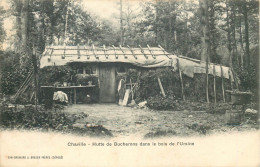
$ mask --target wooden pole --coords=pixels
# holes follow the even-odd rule
[[[206,59],[206,98],[208,104],[209,102],[209,83],[208,70],[209,61],[208,60],[208,54],[205,56],[207,56]]]
[[[140,44],[139,47],[141,50],[141,51],[146,59],[148,59],[148,57],[145,53],[142,47],[141,46]]]
[[[123,54],[125,59],[127,59],[127,57],[124,51],[121,46],[120,44],[119,47]]]
[[[216,104],[217,99],[216,101],[216,75],[215,71],[216,73],[215,69],[215,65],[213,65],[213,70],[214,84],[214,101]]]
[[[179,73],[181,83],[182,97],[185,102],[184,88],[183,83],[182,73],[180,69],[180,66],[179,59],[177,59],[177,65]]]
[[[220,65],[221,71],[221,77],[222,91],[223,101],[225,104],[225,90],[224,85],[223,74],[223,70],[222,65]]]
[[[231,69],[230,71],[231,66],[228,71],[229,77],[230,82],[231,90],[233,90],[233,84],[231,76]]]
[[[133,92],[133,88],[131,78],[130,79],[130,85],[131,91],[132,101],[134,97],[132,96],[134,95]]]
[[[79,45],[78,43],[77,48],[78,59],[80,59],[81,55],[80,54]]]
[[[117,55],[115,46],[113,44],[112,47],[113,47],[116,59],[118,59],[118,55]]]
[[[160,88],[160,89],[162,93],[163,97],[166,97],[166,95],[164,91],[163,86],[162,86],[160,78],[158,76],[158,81]]]
[[[156,58],[151,49],[149,45],[147,43],[147,47],[153,58],[156,59]]]
[[[135,59],[137,59],[137,57],[133,51],[128,44],[127,46],[131,52]]]
[[[108,59],[108,56],[106,52],[106,47],[107,46],[103,45],[103,48],[106,59]]]

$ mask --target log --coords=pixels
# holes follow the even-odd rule
[[[162,93],[163,97],[166,97],[166,95],[164,91],[163,86],[162,86],[160,78],[158,76],[158,81],[160,88],[160,89]]]

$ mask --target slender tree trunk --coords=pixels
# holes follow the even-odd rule
[[[21,36],[22,52],[22,57],[21,62],[22,66],[24,62],[27,57],[28,53],[28,47],[27,49],[28,43],[28,14],[29,0],[23,0],[23,5],[21,11]]]
[[[209,79],[208,78],[208,67],[210,54],[210,50],[209,33],[209,26],[208,9],[208,1],[206,0],[201,0],[199,1],[200,7],[200,11],[201,13],[200,18],[201,16],[200,20],[202,32],[202,38],[201,36],[202,44],[203,51],[201,55],[201,60],[202,62],[206,62],[206,81],[205,79],[206,85],[206,99],[209,104],[209,100],[208,83]]]
[[[22,3],[20,1],[16,1],[16,34],[18,38],[17,37],[17,42],[16,51],[17,53],[21,53],[21,38],[22,40],[21,33],[21,23],[22,25],[21,20],[21,11]]]
[[[243,68],[244,66],[244,58],[245,52],[243,44],[243,40],[242,29],[242,20],[240,15],[239,20],[240,25],[239,23],[240,27],[239,27],[240,41],[241,48],[243,52],[244,53],[241,53],[240,57],[241,55],[240,60],[240,64]]]
[[[122,7],[123,3],[122,5],[122,0],[120,0],[120,24],[121,38],[120,43],[123,47],[124,42],[124,38],[123,35],[124,37],[123,26],[123,14]]]
[[[245,50],[247,62],[247,66],[249,69],[250,63],[250,52],[249,47],[250,49],[249,42],[249,28],[248,21],[248,17],[247,13],[248,14],[247,4],[248,3],[244,2],[243,9],[243,13],[245,25],[245,42],[246,46]]]
[[[232,57],[235,57],[236,59],[237,64],[239,60],[237,53],[239,52],[237,52],[237,48],[236,33],[236,22],[235,24],[236,18],[236,13],[235,13],[236,11],[234,6],[232,4],[231,9],[231,16],[230,14],[231,20],[231,24],[232,40]]]
[[[172,21],[172,17],[171,13],[172,7],[171,8],[171,3],[169,0],[169,14],[170,12],[169,19],[169,34],[168,39],[169,37],[169,42],[167,43],[170,43],[170,48],[168,49],[173,50],[173,46],[171,45],[173,45],[172,40],[173,42],[172,38],[173,40],[172,29],[173,26]]]
[[[226,2],[227,7],[226,11],[227,17],[227,30],[228,44],[229,58],[229,67],[232,67],[232,55],[231,51],[232,51],[231,41],[231,37],[230,22],[229,10],[228,7],[229,9],[228,2]]]
[[[47,44],[50,45],[54,43],[54,31],[55,19],[54,15],[55,17],[54,8],[54,0],[48,0],[52,3],[50,3],[50,8],[49,6],[50,10],[48,14],[47,12],[48,17],[50,18],[50,22],[51,26],[49,32],[50,30],[50,39]]]
[[[157,46],[158,42],[157,39],[158,41],[158,8],[156,3],[156,7],[154,8],[156,8],[155,19],[155,43]]]
[[[202,33],[201,38],[202,44],[202,48],[201,61],[206,62],[207,62],[208,56],[210,50],[209,33],[209,27],[208,10],[208,1],[206,0],[201,0],[199,1],[200,3],[201,16],[200,20]]]

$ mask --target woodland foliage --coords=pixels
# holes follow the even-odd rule
[[[184,0],[180,1],[176,0],[140,2],[138,9],[127,1],[123,1],[122,25],[123,37],[120,37],[120,29],[109,20],[105,20],[90,13],[84,10],[80,1],[64,0],[6,0],[11,7],[8,9],[0,8],[0,42],[9,42],[11,46],[6,50],[1,52],[1,92],[5,94],[13,94],[22,83],[22,81],[32,68],[31,58],[33,44],[37,50],[37,55],[39,59],[45,47],[51,45],[101,45],[113,45],[117,46],[121,43],[125,46],[135,47],[148,45],[152,47],[160,45],[168,52],[193,58],[200,59],[202,54],[203,46],[201,40],[202,35],[201,28],[204,23],[201,22],[201,9],[198,1]],[[235,72],[240,80],[241,87],[245,90],[255,90],[257,81],[256,76],[256,61],[259,55],[258,50],[259,42],[258,37],[259,21],[259,2],[255,0],[207,0],[208,20],[210,48],[210,61],[213,63],[219,63],[226,66],[233,66]],[[4,19],[9,19],[10,17],[14,22],[13,30],[16,32],[8,39],[4,38],[6,34],[3,24]],[[147,77],[145,83],[149,85],[150,81],[157,78]],[[171,83],[174,81],[166,81]],[[170,73],[164,75],[170,75]]]

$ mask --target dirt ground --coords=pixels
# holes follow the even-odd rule
[[[211,114],[204,111],[156,111],[141,109],[134,109],[136,108],[118,106],[117,104],[81,104],[79,105],[72,105],[65,108],[64,111],[71,114],[75,114],[83,112],[89,115],[88,117],[77,121],[79,123],[89,124],[96,125],[101,125],[107,129],[111,131],[114,137],[125,137],[134,136],[143,137],[148,135],[153,136],[154,134],[160,136],[160,135],[191,136],[206,135],[216,133],[220,133],[232,131],[248,131],[257,129],[258,125],[255,123],[251,123],[245,120],[242,124],[234,126],[227,125],[225,119],[225,114]]]

